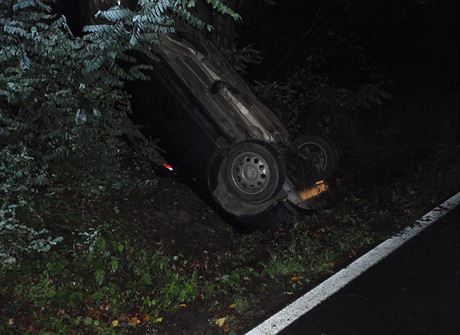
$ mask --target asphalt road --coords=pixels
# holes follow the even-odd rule
[[[301,318],[279,334],[286,335],[336,335],[350,335],[361,334],[372,335],[389,334],[394,335],[405,334],[434,334],[438,335],[460,334],[460,212],[457,208],[454,214],[430,227],[419,236],[404,245],[398,250]]]

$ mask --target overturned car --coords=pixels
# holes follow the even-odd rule
[[[165,149],[168,160],[191,180],[204,187],[215,202],[228,213],[238,217],[254,216],[266,211],[281,202],[287,201],[301,208],[310,208],[318,196],[328,190],[327,180],[332,174],[337,162],[337,152],[333,144],[323,137],[308,134],[292,139],[289,133],[272,111],[257,98],[247,84],[231,66],[219,50],[204,36],[198,33],[182,31],[175,34],[164,34],[157,52],[161,59],[151,76],[152,80],[131,82],[127,85],[132,97],[133,120],[144,132],[159,138],[161,147]]]
[[[168,161],[195,186],[227,213],[237,217],[253,217],[270,209],[283,202],[291,203],[301,208],[312,208],[317,198],[328,190],[327,181],[334,171],[338,157],[336,148],[330,141],[318,135],[306,134],[293,139],[275,114],[257,98],[247,84],[232,67],[224,56],[205,34],[188,27],[183,29],[176,29],[176,33],[161,35],[161,44],[155,47],[160,61],[148,75],[152,79],[127,82],[126,86],[132,96],[131,103],[133,112],[129,123],[134,131],[128,131],[128,136],[134,141],[135,134],[159,139]],[[75,29],[80,30],[83,25],[99,23],[94,14],[99,10],[105,10],[114,4],[115,0],[89,0],[84,2],[76,1],[64,3],[69,16],[81,18]],[[115,3],[135,7],[136,1],[124,0]]]

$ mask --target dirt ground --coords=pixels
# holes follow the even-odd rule
[[[341,268],[378,243],[410,223],[460,189],[459,160],[448,155],[441,155],[438,161],[422,165],[413,173],[374,179],[371,187],[364,187],[361,178],[346,181],[339,179],[326,209],[313,212],[299,212],[293,216],[293,226],[279,226],[272,231],[250,233],[236,231],[214,208],[197,196],[185,185],[173,179],[160,179],[158,186],[162,191],[162,197],[133,199],[133,195],[127,195],[127,202],[119,205],[128,213],[136,231],[152,243],[161,242],[167,253],[173,255],[182,254],[199,270],[205,280],[212,281],[214,276],[224,273],[232,273],[245,267],[260,273],[256,276],[243,278],[236,291],[219,293],[216,299],[207,300],[199,297],[185,308],[166,315],[158,331],[162,334],[241,334],[312,287],[335,271]],[[272,261],[277,249],[289,248],[294,238],[293,234],[302,234],[306,232],[314,239],[321,241],[322,245],[319,249],[331,247],[330,243],[342,243],[339,237],[330,237],[342,231],[347,224],[362,228],[368,232],[356,238],[368,239],[366,243],[347,242],[347,236],[343,236],[344,247],[334,254],[331,267],[313,269],[308,279],[296,281],[296,273],[283,273],[273,279],[268,276],[263,267]],[[232,302],[240,298],[240,289],[246,298],[244,308],[238,311],[232,306]],[[219,327],[214,321],[219,318],[225,318],[224,326]],[[131,206],[135,202],[140,206],[134,210]],[[317,255],[311,254],[306,256],[314,259]],[[139,334],[146,329],[138,328]]]

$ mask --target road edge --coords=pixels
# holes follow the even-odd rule
[[[351,263],[287,306],[248,332],[244,335],[276,335],[291,324],[296,320],[301,317],[347,285],[362,274],[418,235],[423,231],[452,212],[458,207],[460,207],[460,191],[447,200],[427,213],[410,226],[381,243],[371,250]]]

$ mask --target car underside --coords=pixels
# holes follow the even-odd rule
[[[257,98],[247,84],[231,66],[219,50],[205,37],[198,33],[181,31],[175,34],[164,34],[157,51],[162,61],[156,65],[150,81],[130,83],[130,89],[135,122],[141,125],[149,125],[149,132],[158,136],[163,147],[177,155],[172,159],[194,179],[206,185],[214,200],[226,211],[237,216],[248,216],[260,213],[285,199],[302,208],[309,208],[314,197],[327,190],[327,185],[314,161],[303,154],[295,147],[287,130],[273,112]],[[322,154],[326,156],[329,149],[324,149]]]
[[[187,180],[205,189],[205,193],[226,212],[237,217],[245,217],[257,215],[285,201],[302,208],[312,208],[316,198],[328,190],[326,181],[332,174],[337,162],[337,151],[330,141],[317,135],[305,134],[293,139],[279,119],[252,91],[248,84],[233,68],[219,49],[211,42],[206,34],[190,27],[176,26],[176,32],[160,35],[160,45],[154,47],[154,51],[160,57],[160,62],[153,64],[153,70],[145,71],[150,80],[127,81],[126,87],[131,95],[132,113],[129,117],[130,128],[142,132],[143,136],[157,139],[166,156]],[[109,8],[112,1],[92,0],[86,13]],[[94,17],[85,17],[86,24],[96,23]],[[142,63],[152,61],[136,54]]]

